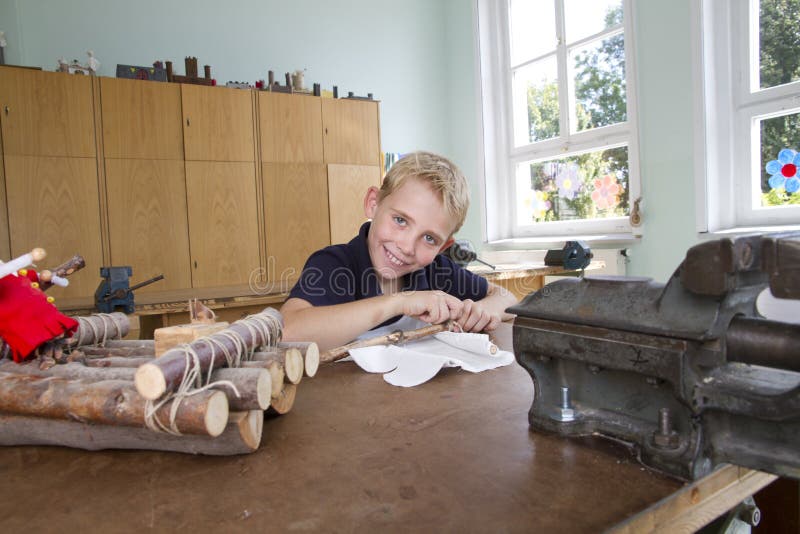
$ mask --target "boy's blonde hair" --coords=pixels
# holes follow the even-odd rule
[[[456,223],[453,233],[457,232],[463,224],[467,213],[470,201],[468,185],[464,176],[460,170],[453,162],[442,156],[428,152],[418,151],[406,155],[393,164],[387,173],[382,183],[379,193],[379,201],[381,201],[400,187],[407,178],[415,178],[428,183],[441,198],[446,212]]]

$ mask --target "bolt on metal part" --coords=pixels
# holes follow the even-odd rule
[[[658,416],[658,430],[653,432],[652,440],[655,447],[662,449],[674,449],[678,448],[680,441],[678,433],[672,429],[671,413],[668,408],[660,408]]]
[[[575,421],[575,412],[571,405],[570,396],[568,387],[562,386],[561,389],[561,398],[560,402],[557,406],[552,417],[557,421],[564,422]]]

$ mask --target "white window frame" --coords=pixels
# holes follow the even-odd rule
[[[800,206],[785,206],[770,208],[753,208],[754,200],[760,199],[760,189],[752,176],[761,176],[759,119],[800,111],[800,81],[761,90],[758,86],[758,7],[750,0],[701,0],[692,4],[694,26],[693,33],[695,87],[695,113],[702,117],[703,131],[695,143],[696,220],[698,233],[723,233],[796,228],[800,220]],[[733,36],[746,36],[740,40]]]
[[[549,160],[624,145],[628,146],[629,184],[629,207],[633,211],[634,201],[642,196],[639,168],[637,94],[635,80],[636,67],[634,51],[633,12],[633,0],[623,0],[624,18],[627,122],[574,133],[569,132],[565,118],[571,113],[564,91],[560,91],[561,136],[520,147],[514,147],[513,112],[508,11],[508,0],[477,0],[481,71],[481,83],[486,200],[486,241],[491,242],[512,239],[531,238],[545,242],[574,238],[594,240],[624,241],[640,234],[641,227],[631,226],[629,217],[545,222],[522,226],[516,226],[515,170],[517,163]],[[562,37],[557,52],[561,57],[559,64],[559,80],[566,80],[566,59],[567,47]],[[579,46],[598,38],[594,35],[569,44]],[[563,23],[559,28],[559,21],[564,19],[559,13],[556,20],[558,37],[564,35]],[[556,7],[560,12],[561,0],[554,0]]]

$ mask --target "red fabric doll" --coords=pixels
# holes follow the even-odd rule
[[[21,362],[33,353],[36,348],[46,342],[62,336],[70,337],[78,327],[77,321],[60,313],[39,287],[38,274],[32,269],[21,269],[18,276],[12,274],[0,278],[0,336],[9,347],[14,361]]]

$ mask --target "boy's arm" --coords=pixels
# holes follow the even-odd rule
[[[489,283],[486,297],[478,301],[468,300],[463,301],[462,314],[457,320],[462,329],[467,332],[493,331],[503,321],[511,319],[514,315],[504,312],[507,308],[517,303],[517,298],[507,289],[497,285]]]
[[[459,299],[440,291],[414,291],[374,297],[341,304],[326,306],[314,306],[301,298],[289,298],[280,310],[284,318],[283,339],[287,341],[316,341],[321,351],[344,345],[390,318],[400,315],[408,315],[430,323],[441,323],[460,316],[463,304]]]

